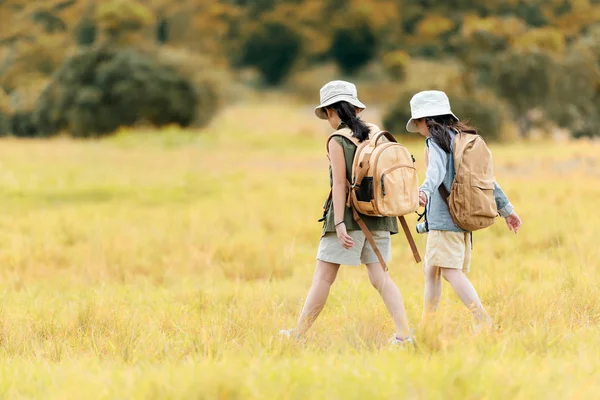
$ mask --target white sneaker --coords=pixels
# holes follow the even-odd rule
[[[280,336],[290,338],[292,337],[292,333],[294,332],[294,329],[289,329],[287,330],[283,329],[279,331]]]
[[[405,348],[413,348],[415,347],[415,343],[414,339],[410,336],[409,336],[405,338],[400,338],[395,335],[389,341],[390,345]]]
[[[304,336],[300,337],[295,333],[296,329],[283,329],[279,331],[280,338],[282,338],[282,340],[291,340],[302,344],[306,343],[306,339]]]

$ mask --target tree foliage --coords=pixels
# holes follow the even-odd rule
[[[242,48],[241,63],[244,65],[256,67],[262,75],[266,83],[270,85],[276,85],[283,81],[293,66],[299,55],[301,47],[301,40],[300,35],[289,26],[283,23],[276,21],[270,21],[256,26],[249,35]]]
[[[426,58],[442,64],[459,62],[462,75],[457,83],[465,96],[476,97],[492,89],[508,105],[514,120],[518,120],[524,133],[528,130],[530,110],[542,111],[547,120],[572,130],[577,135],[594,133],[598,111],[596,71],[600,63],[593,42],[598,40],[595,26],[600,22],[600,0],[342,0],[202,0],[0,0],[0,86],[13,98],[32,80],[49,80],[69,56],[82,48],[92,48],[108,43],[115,48],[139,47],[147,50],[159,45],[184,51],[207,58],[219,70],[249,66],[256,68],[269,86],[281,85],[295,70],[303,72],[323,63],[335,63],[348,79],[353,79],[369,62],[382,67],[392,81],[403,82],[407,68],[416,58]],[[360,78],[377,74],[378,68],[372,68]],[[19,116],[17,126],[27,126],[25,117]],[[89,93],[84,97],[88,103],[94,97]],[[405,82],[412,87],[419,86],[414,82]]]
[[[500,56],[494,64],[493,79],[496,91],[500,97],[509,103],[520,124],[522,136],[526,136],[529,127],[528,112],[535,108],[545,108],[552,93],[555,63],[550,55],[535,50],[529,51],[511,50]]]
[[[377,53],[377,49],[378,41],[373,30],[365,16],[360,15],[349,15],[346,17],[342,17],[338,27],[334,30],[332,44],[330,51],[331,55],[344,73],[349,74],[353,74],[372,60]]]

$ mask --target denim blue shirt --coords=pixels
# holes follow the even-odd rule
[[[440,148],[431,138],[426,138],[426,144],[429,149],[428,164],[426,175],[426,180],[419,189],[426,194],[428,199],[427,212],[427,219],[430,230],[434,230],[460,232],[466,232],[462,229],[453,223],[447,204],[443,201],[438,189],[441,184],[444,184],[449,191],[451,187],[455,176],[453,157]],[[497,208],[501,217],[506,217],[513,213],[514,208],[499,185],[495,182],[494,193]],[[452,138],[452,145],[451,149],[453,149],[455,135],[454,131],[450,131]]]

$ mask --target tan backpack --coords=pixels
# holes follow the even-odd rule
[[[380,131],[374,134],[367,140],[360,142],[352,134],[351,130],[346,128],[333,133],[329,137],[327,141],[327,149],[330,140],[336,136],[342,136],[349,140],[357,146],[352,169],[352,182],[347,182],[349,191],[348,195],[347,206],[352,208],[353,216],[373,248],[383,268],[387,271],[387,266],[368,229],[358,213],[369,216],[392,217],[398,217],[417,263],[421,261],[419,253],[404,216],[417,211],[419,206],[418,185],[418,178],[413,157],[405,147],[397,142],[393,135],[386,131]]]
[[[479,135],[458,132],[455,137],[453,150],[455,177],[449,194],[446,187],[442,184],[439,189],[442,198],[448,206],[454,223],[464,230],[471,232],[483,229],[493,225],[498,214],[494,193],[495,180],[493,170],[492,155],[483,138]]]

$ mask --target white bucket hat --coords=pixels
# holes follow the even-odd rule
[[[406,126],[407,131],[415,133],[419,131],[414,121],[426,117],[431,117],[445,115],[452,115],[458,121],[459,119],[451,110],[449,98],[443,91],[430,90],[432,91],[422,91],[413,96],[410,102],[411,110],[411,117]]]
[[[362,110],[366,109],[366,106],[358,100],[356,86],[349,82],[338,80],[332,81],[323,86],[320,91],[320,105],[315,108],[315,113],[318,118],[323,119],[327,119],[327,115],[324,108],[340,101],[345,101]]]

